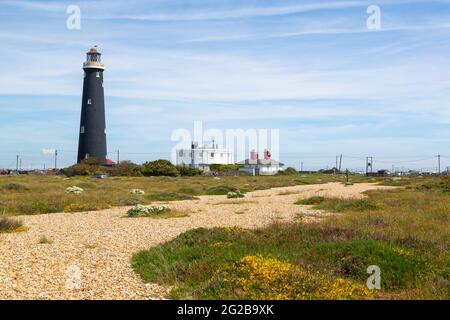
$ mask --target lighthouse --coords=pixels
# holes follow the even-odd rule
[[[78,163],[87,158],[96,158],[102,164],[106,164],[107,147],[106,142],[106,131],[105,110],[103,80],[103,72],[105,68],[101,60],[101,53],[95,45],[87,53],[87,58],[83,65],[84,75],[81,116],[79,136],[78,159]]]

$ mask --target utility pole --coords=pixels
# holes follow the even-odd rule
[[[55,149],[54,159],[54,163],[55,171],[57,170],[57,162],[58,150]]]
[[[120,161],[120,150],[117,150],[117,165],[119,165]]]
[[[441,155],[439,155],[441,154],[437,155],[438,159],[438,175],[442,174],[441,173]]]

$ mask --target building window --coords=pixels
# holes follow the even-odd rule
[[[214,157],[214,153],[211,153],[211,157]]]
[[[90,154],[88,153],[85,154],[85,159],[88,159],[90,156]]]
[[[100,72],[96,72],[96,77],[99,78],[100,78]]]
[[[81,126],[80,132],[81,134],[85,133],[85,127],[83,126]]]
[[[180,150],[179,152],[179,156],[182,157],[183,157],[183,150]]]
[[[87,104],[90,105],[92,104],[92,99],[89,98],[87,101]]]

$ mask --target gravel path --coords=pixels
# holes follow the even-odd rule
[[[246,228],[254,228],[263,226],[275,221],[290,221],[300,214],[316,218],[325,214],[303,206],[293,205],[295,200],[316,195],[347,198],[362,197],[361,192],[369,190],[387,188],[370,184],[357,184],[348,186],[338,183],[269,189],[250,193],[242,200],[228,199],[224,196],[201,196],[199,200],[175,202],[167,204],[173,209],[189,213],[189,217],[165,219],[139,218],[125,218],[127,208],[123,207],[93,212],[65,213],[20,217],[30,230],[26,232],[7,234],[0,234],[0,299],[159,299],[164,297],[168,289],[154,284],[144,284],[131,268],[130,261],[132,254],[141,249],[146,249],[171,239],[185,231],[196,227],[238,226]],[[50,243],[42,243],[42,236],[46,237]]]

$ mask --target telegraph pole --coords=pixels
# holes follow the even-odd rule
[[[442,174],[441,173],[441,155],[439,155],[441,154],[437,155],[438,159],[438,175]]]
[[[57,170],[57,162],[58,150],[55,149],[54,159],[54,163],[55,171]]]

